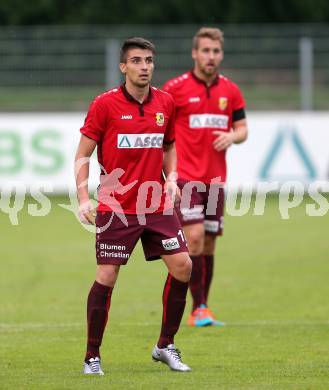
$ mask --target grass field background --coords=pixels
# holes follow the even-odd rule
[[[2,92],[0,95],[0,104],[1,112],[69,112],[73,111],[77,112],[86,112],[90,103],[94,97],[102,93],[106,90],[105,86],[99,85],[86,87],[70,86],[64,87],[46,86],[32,87],[28,86],[20,87],[2,87]],[[244,97],[248,104],[248,111],[277,111],[300,110],[301,108],[299,85],[266,84],[254,85],[254,83],[240,85],[244,93]],[[329,98],[328,87],[318,84],[314,86],[314,93],[313,110],[329,111]]]
[[[66,198],[54,198],[51,213],[45,217],[30,217],[26,210],[19,214],[19,226],[11,226],[7,215],[0,212],[1,252],[0,295],[0,346],[1,354],[0,389],[246,389],[329,389],[329,246],[328,242],[329,214],[323,217],[308,217],[305,212],[305,203],[291,212],[291,220],[281,220],[275,196],[267,200],[265,216],[226,217],[225,236],[218,242],[215,275],[209,307],[228,325],[224,328],[191,329],[186,326],[190,297],[176,344],[183,351],[183,360],[193,368],[192,373],[173,373],[166,366],[153,363],[150,357],[151,350],[158,337],[161,317],[161,296],[166,273],[162,262],[145,263],[140,245],[136,248],[128,266],[122,269],[113,296],[109,322],[102,349],[104,377],[86,377],[81,374],[85,347],[85,301],[95,273],[94,236],[83,229],[69,212],[56,205],[67,202]]]

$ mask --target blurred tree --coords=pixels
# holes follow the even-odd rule
[[[240,0],[236,0],[231,2],[230,22],[266,23],[306,23],[329,22],[329,0],[267,0],[265,3],[258,0],[250,0],[246,1]]]
[[[169,0],[156,2],[152,0],[127,0],[123,2],[119,0],[70,0],[35,0],[31,3],[18,0],[0,0],[0,25],[69,24],[129,24],[134,23],[153,24],[198,23],[298,23],[329,22],[329,0],[268,0],[264,2],[260,0],[205,0],[201,1],[189,0]]]

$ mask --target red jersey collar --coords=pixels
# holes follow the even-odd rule
[[[150,85],[149,90],[149,91],[148,95],[145,100],[141,103],[137,100],[128,92],[126,88],[125,83],[123,83],[120,88],[121,88],[122,92],[127,100],[131,102],[134,102],[140,105],[146,104],[150,102],[151,101],[153,96],[152,95],[152,90]]]
[[[195,81],[204,85],[208,88],[209,87],[211,87],[218,84],[219,82],[219,76],[217,73],[216,76],[212,83],[208,86],[205,81],[201,79],[196,76],[193,70],[190,71],[192,77],[193,77]]]

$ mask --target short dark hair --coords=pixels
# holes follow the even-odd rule
[[[138,48],[138,49],[149,50],[153,53],[154,56],[155,52],[155,48],[154,44],[147,40],[143,38],[139,37],[134,37],[126,40],[123,43],[120,50],[120,63],[125,63],[127,60],[127,54],[128,50]]]

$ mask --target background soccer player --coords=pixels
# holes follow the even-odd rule
[[[245,104],[239,88],[230,80],[217,73],[224,56],[223,51],[224,40],[222,31],[216,28],[204,28],[199,30],[193,39],[192,57],[194,61],[194,69],[166,83],[164,87],[174,98],[176,106],[176,118],[175,122],[179,184],[182,189],[186,183],[193,181],[200,181],[206,185],[202,188],[193,187],[191,207],[182,204],[180,209],[182,222],[193,264],[190,288],[193,299],[193,307],[188,323],[193,326],[203,326],[218,323],[207,306],[208,295],[213,273],[215,244],[217,235],[221,235],[223,230],[224,191],[223,186],[226,180],[226,151],[233,143],[237,144],[247,140],[247,126],[244,108]],[[214,197],[217,204],[214,212],[210,212],[213,206]]]
[[[139,238],[141,238],[146,259],[151,260],[161,257],[168,268],[169,273],[165,284],[163,296],[163,316],[160,337],[152,353],[152,359],[166,363],[174,371],[190,371],[189,367],[181,361],[180,354],[174,344],[174,336],[178,330],[184,309],[192,265],[178,218],[175,214],[168,212],[168,200],[165,193],[172,197],[176,197],[179,191],[175,181],[176,159],[173,124],[174,106],[172,97],[167,93],[150,86],[154,65],[154,56],[155,50],[153,44],[141,38],[133,38],[125,41],[121,49],[120,68],[125,77],[125,82],[121,87],[113,89],[97,97],[92,103],[81,131],[82,135],[76,155],[76,179],[81,220],[86,223],[91,222],[92,205],[88,195],[89,162],[83,163],[92,153],[97,145],[98,159],[104,170],[101,175],[96,222],[96,248],[97,266],[96,279],[89,293],[87,305],[88,337],[84,368],[84,374],[103,374],[100,364],[100,348],[110,306],[111,296],[121,265],[126,264]],[[167,177],[165,183],[162,177],[162,169]]]

